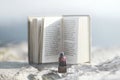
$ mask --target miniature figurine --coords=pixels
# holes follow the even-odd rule
[[[67,72],[67,68],[66,65],[67,67],[66,62],[66,57],[64,56],[64,52],[61,52],[60,55],[59,59],[59,63],[58,72],[61,73],[66,73]]]

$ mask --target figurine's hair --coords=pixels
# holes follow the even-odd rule
[[[62,52],[61,51],[60,56],[64,56],[64,52]]]

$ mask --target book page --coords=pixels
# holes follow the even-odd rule
[[[89,62],[90,60],[90,25],[89,16],[63,16],[63,45],[64,49],[63,47],[66,56],[67,58],[67,63],[74,64],[78,63],[82,63]]]
[[[28,21],[28,59],[30,64],[33,63],[33,57],[32,54],[33,56],[32,51],[32,42],[31,44],[32,40],[31,31],[32,24],[32,20],[29,16]]]
[[[40,31],[41,27],[41,22],[42,18],[40,17],[30,17],[30,21],[29,30],[29,50],[30,54],[29,52],[30,56],[29,54],[30,57],[29,57],[31,61],[31,58],[33,63],[38,63],[39,53],[39,44],[40,46],[39,41],[40,34],[39,33],[41,30]]]
[[[90,17],[88,16],[83,16],[79,17],[79,26],[80,26],[78,30],[79,30],[78,36],[79,34],[78,39],[78,57],[79,55],[78,62],[81,63],[90,62]]]
[[[47,62],[45,63],[50,62],[56,62],[58,60],[58,56],[60,47],[59,48],[60,40],[60,35],[61,21],[61,17],[45,17],[44,20],[44,32],[43,36],[44,34],[43,39],[43,61],[44,63]]]
[[[67,63],[73,63],[74,61],[74,64],[77,60],[76,61],[77,57],[76,59],[77,53],[77,47],[78,33],[79,22],[79,18],[77,17],[70,17],[64,16],[63,19],[63,49],[65,50],[63,50],[65,54],[67,57]]]
[[[42,57],[43,45],[43,29],[44,21],[42,17],[41,22],[41,27],[39,29],[39,37],[38,38],[39,42],[38,40],[39,44],[39,50],[38,59],[38,63],[42,63]]]

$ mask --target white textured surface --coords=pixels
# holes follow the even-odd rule
[[[22,62],[0,62],[0,80],[120,80],[120,49],[119,47],[107,48],[94,48],[92,49],[91,60],[91,64],[77,65],[68,65],[67,73],[63,74],[61,74],[57,73],[57,69],[58,65],[55,63],[51,64],[33,65],[32,66],[28,65],[26,61],[27,57],[27,49],[26,51],[27,44],[22,44],[24,43],[16,45],[15,45],[11,47],[4,47],[0,48],[0,52],[3,54],[0,54],[0,59],[3,61],[15,61],[16,59],[21,61]],[[8,57],[5,56],[9,55],[7,54],[15,56],[13,55],[19,56],[19,59],[16,57],[12,57],[8,59],[6,58]],[[21,56],[17,55],[20,54]],[[19,46],[23,45],[22,46],[22,47]],[[23,60],[23,63],[22,61],[20,60]]]

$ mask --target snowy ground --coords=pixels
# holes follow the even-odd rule
[[[31,66],[27,64],[27,45],[26,43],[22,43],[20,44],[14,45],[10,45],[3,47],[0,48],[0,60],[3,62],[0,62],[0,80],[120,80],[120,47],[104,48],[92,48],[91,58],[91,62],[90,64],[68,65],[67,73],[63,74],[58,73],[57,71],[57,67],[58,67],[57,63],[48,64],[36,65],[31,65]],[[9,62],[4,62],[7,61]]]

